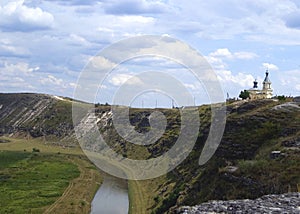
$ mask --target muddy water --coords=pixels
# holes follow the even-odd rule
[[[91,213],[92,214],[126,214],[128,213],[129,205],[127,182],[124,180],[109,176],[106,176],[103,183],[97,192],[92,202]]]

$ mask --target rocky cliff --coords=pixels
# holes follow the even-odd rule
[[[72,104],[70,99],[47,95],[26,93],[21,94],[15,93],[10,94],[0,94],[0,135],[10,135],[26,137],[43,137],[59,139],[67,138],[72,136],[73,130],[73,126],[71,114],[72,108]],[[75,143],[71,138],[68,138],[69,142]]]

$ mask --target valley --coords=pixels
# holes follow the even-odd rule
[[[221,143],[213,157],[203,166],[198,166],[198,159],[208,135],[210,126],[210,106],[206,105],[198,107],[201,123],[198,138],[192,151],[186,159],[172,171],[157,178],[142,181],[128,180],[129,213],[174,213],[179,207],[196,205],[212,200],[254,199],[269,194],[280,194],[288,192],[297,192],[300,184],[300,104],[291,98],[284,100],[276,100],[270,99],[227,103],[227,121],[224,134]],[[24,170],[35,168],[46,177],[42,169],[60,162],[72,168],[73,177],[69,173],[60,189],[55,194],[45,193],[51,196],[51,200],[45,200],[44,205],[36,208],[36,213],[65,213],[89,213],[92,199],[103,180],[103,175],[84,155],[78,143],[73,129],[72,116],[72,102],[80,102],[65,98],[57,98],[49,95],[33,94],[0,94],[0,153],[18,154],[25,158],[25,164],[37,159],[36,164]],[[178,109],[159,109],[167,117],[167,126],[164,134],[155,144],[144,146],[134,145],[119,137],[113,126],[110,111],[110,106],[96,105],[95,109],[96,115],[99,120],[97,124],[103,137],[114,151],[132,159],[148,159],[157,157],[169,150],[179,136],[180,118]],[[149,115],[155,109],[130,109],[130,117],[131,123],[141,133],[149,132]],[[18,159],[11,165],[3,165],[4,161],[1,158],[1,166],[5,168],[0,172],[8,182],[13,182],[14,175],[20,170],[21,166]],[[2,209],[11,211],[12,204],[5,203]],[[15,191],[5,189],[5,193],[11,194]],[[37,188],[32,187],[33,191],[41,191]],[[4,176],[6,172],[10,173],[10,177]],[[101,148],[91,147],[96,151]],[[44,186],[52,189],[48,184]],[[23,201],[28,197],[24,196]]]

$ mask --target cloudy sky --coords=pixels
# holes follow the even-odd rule
[[[203,55],[211,65],[218,76],[225,94],[229,93],[230,97],[237,97],[241,90],[251,88],[255,78],[261,83],[265,74],[265,70],[269,68],[274,94],[295,96],[300,94],[300,1],[296,0],[225,0],[213,0],[209,1],[195,0],[184,1],[178,0],[27,0],[1,0],[0,5],[0,92],[37,92],[72,97],[80,73],[91,58],[104,48],[120,40],[141,35],[167,35],[186,43]],[[103,88],[108,90],[100,102],[110,101],[114,89],[120,87],[124,81],[136,73],[140,64],[145,65],[148,70],[152,68],[163,70],[172,68],[176,68],[178,77],[194,95],[197,103],[201,103],[198,84],[190,79],[188,74],[165,60],[153,58],[151,59],[135,60],[135,67],[130,63],[125,64],[103,83]],[[148,100],[146,95],[145,102],[154,102]]]

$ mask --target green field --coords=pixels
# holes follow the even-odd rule
[[[79,176],[80,173],[77,166],[59,155],[53,155],[27,152],[5,151],[0,151],[0,213],[42,213],[46,207],[52,204],[61,196],[71,180]]]
[[[80,148],[76,147],[65,147],[53,145],[38,138],[32,139],[11,138],[2,136],[0,146],[0,213],[53,213],[60,214],[71,213],[75,214],[90,213],[91,207],[91,202],[95,194],[102,182],[102,177],[101,173],[85,156]]]

